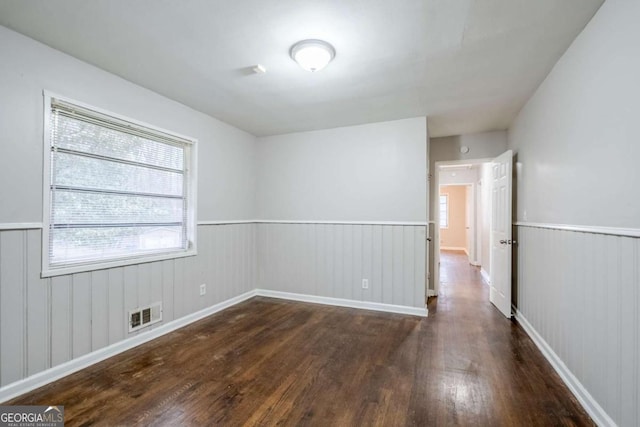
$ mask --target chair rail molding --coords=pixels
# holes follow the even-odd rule
[[[20,223],[0,223],[0,230],[20,230],[39,229],[43,229],[43,223],[39,222],[24,222]]]
[[[566,224],[538,223],[517,221],[513,224],[514,226],[532,228],[537,228],[557,230],[569,231],[617,236],[632,237],[640,237],[640,229],[597,226],[576,225]]]

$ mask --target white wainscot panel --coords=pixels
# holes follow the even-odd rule
[[[413,225],[298,223],[259,223],[258,228],[258,288],[268,290],[348,300],[371,302],[408,307],[425,307],[425,274],[426,227]],[[362,286],[363,279],[368,279],[368,289]]]
[[[163,305],[163,322],[151,326],[155,328],[255,289],[256,262],[256,223],[223,224],[199,225],[198,230],[199,252],[197,256],[40,279],[41,228],[0,229],[0,386],[4,387],[39,373],[125,340],[143,332],[128,333],[127,310],[161,301]],[[207,293],[200,297],[200,284],[206,284]]]
[[[521,225],[517,227],[518,239],[517,317],[594,419],[601,425],[640,426],[638,411],[640,404],[640,314],[640,239],[636,237],[608,234],[610,230],[574,230],[564,227]]]

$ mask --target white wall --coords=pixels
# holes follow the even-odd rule
[[[492,132],[487,132],[455,136],[436,138],[430,139],[429,156],[431,174],[435,173],[435,163],[443,161],[471,160],[480,159],[490,159],[498,156],[507,150],[507,131],[496,131]],[[434,207],[438,205],[434,203],[434,197],[432,197],[430,211],[430,218],[434,218]],[[465,154],[460,152],[460,146],[465,146],[469,147],[469,152]],[[431,185],[430,192],[434,194],[434,181],[433,177],[430,181]]]
[[[0,71],[0,140],[2,151],[0,158],[0,181],[4,183],[19,183],[19,191],[12,185],[0,185],[0,223],[17,222],[42,222],[42,182],[43,140],[42,136],[43,116],[43,89],[166,129],[198,139],[199,160],[198,165],[199,185],[198,220],[227,220],[248,219],[253,217],[255,208],[254,203],[255,137],[201,113],[39,43],[33,40],[0,26],[0,53],[2,60]]]
[[[258,144],[257,202],[259,219],[282,220],[377,221],[426,221],[427,131],[425,117],[403,120],[260,138]]]
[[[539,228],[539,224],[566,224],[572,225],[640,228],[640,169],[638,165],[640,150],[638,123],[640,91],[640,3],[636,0],[608,0],[573,43],[519,114],[509,131],[509,145],[517,153],[517,220],[538,223],[518,226],[518,279],[515,294],[519,314],[546,345],[570,379],[601,425],[639,426],[640,386],[638,348],[640,329],[637,313],[640,308],[638,286],[640,282],[637,238],[603,235],[597,228],[587,232]]]
[[[128,310],[158,301],[163,303],[163,323],[178,319],[256,288],[256,224],[202,225],[198,227],[198,256],[42,279],[40,275],[41,245],[41,229],[23,229],[14,223],[42,222],[43,118],[43,89],[198,139],[199,172],[198,221],[247,219],[255,217],[254,204],[255,137],[4,28],[0,26],[0,183],[0,370],[0,400],[20,380],[125,340],[140,333],[129,334],[126,322]],[[201,297],[198,290],[201,283],[207,283],[207,294]]]
[[[439,185],[461,185],[468,184],[477,183],[479,179],[479,164],[469,169],[465,168],[466,169],[445,169],[440,171],[439,180]]]
[[[425,306],[425,272],[426,226],[397,225],[401,222],[427,222],[427,131],[425,117],[396,121],[260,138],[258,142],[257,202],[259,219],[299,221],[348,221],[354,224],[259,224],[259,288],[376,303],[421,307]],[[362,279],[369,279],[369,289],[362,289]],[[392,222],[396,224],[364,224],[368,222]]]
[[[522,221],[638,228],[640,224],[640,168],[637,163],[640,158],[639,130],[638,125],[640,90],[638,78],[640,74],[640,28],[637,24],[640,17],[640,2],[632,0],[607,0],[583,33],[575,41],[518,116],[509,131],[510,147],[517,151],[518,167],[518,202],[517,219]]]

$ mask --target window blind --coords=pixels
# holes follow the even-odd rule
[[[112,260],[188,249],[188,158],[189,142],[165,133],[60,100],[52,97],[50,120],[50,172],[49,265],[53,267]]]

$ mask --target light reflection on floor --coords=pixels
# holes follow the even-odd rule
[[[491,351],[486,348],[490,345],[482,334],[484,323],[504,322],[489,302],[489,287],[484,284],[480,272],[480,268],[470,265],[466,254],[461,251],[440,251],[440,284],[439,295],[436,301],[438,320],[449,323],[449,336],[442,337],[444,371],[442,377],[439,398],[448,406],[454,406],[453,413],[480,414],[487,410],[485,405],[490,405],[493,398],[491,375],[486,369],[479,355]],[[430,317],[433,312],[430,306]],[[470,322],[473,326],[469,327]]]

